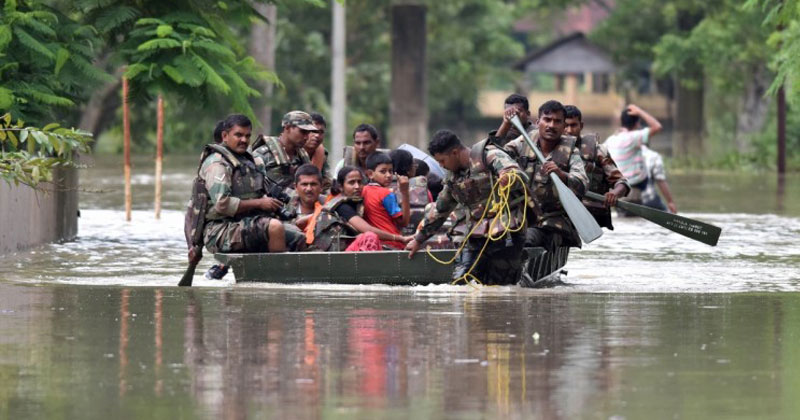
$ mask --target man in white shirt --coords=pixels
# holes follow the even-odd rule
[[[623,174],[627,179],[632,188],[631,192],[628,196],[628,200],[634,202],[641,202],[641,192],[646,188],[648,176],[642,152],[642,146],[647,144],[651,136],[661,131],[663,127],[658,120],[638,106],[631,104],[621,113],[621,128],[604,142],[612,157]],[[646,128],[640,129],[640,119],[647,124]]]

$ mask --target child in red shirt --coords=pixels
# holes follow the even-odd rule
[[[409,182],[407,176],[398,176],[398,183],[399,191],[403,198],[401,207],[398,203],[397,197],[388,187],[392,184],[393,166],[391,158],[386,153],[376,152],[368,156],[366,161],[367,169],[367,175],[370,180],[369,184],[363,187],[362,194],[364,201],[364,219],[374,227],[402,237],[401,229],[407,225],[410,219],[410,208],[408,196],[409,192]],[[397,241],[382,241],[383,244],[396,249],[404,249],[405,244]]]

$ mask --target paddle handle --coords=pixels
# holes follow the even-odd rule
[[[193,282],[193,278],[198,264],[202,258],[202,248],[195,246],[190,250],[189,255],[189,264],[181,279],[178,284],[178,286],[185,287],[191,287]]]

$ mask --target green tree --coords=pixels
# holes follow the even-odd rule
[[[37,1],[24,1],[6,0],[0,16],[0,112],[10,112],[13,118],[21,118],[41,125],[57,119],[69,109],[87,99],[89,87],[109,80],[111,76],[92,65],[99,39],[92,27],[75,21],[57,10]]]
[[[428,106],[432,123],[441,126],[459,124],[478,115],[476,105],[478,91],[500,78],[510,85],[512,78],[509,64],[523,55],[522,44],[511,36],[511,21],[520,14],[515,4],[488,0],[456,0],[447,2],[427,1],[427,34]],[[274,110],[273,121],[279,121],[282,113],[290,109],[309,109],[329,115],[331,14],[330,7],[312,10],[289,3],[278,6],[278,42],[276,54],[276,69],[285,87],[276,91],[271,101]],[[388,127],[391,68],[391,0],[353,0],[347,2],[347,72],[348,127],[364,122],[372,123],[385,133]]]

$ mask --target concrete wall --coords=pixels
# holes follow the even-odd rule
[[[59,169],[54,172],[54,184],[42,184],[42,192],[23,185],[18,186],[10,185],[4,181],[0,181],[0,254],[15,252],[41,244],[75,239],[78,231],[77,215],[78,209],[78,173],[76,169]]]

